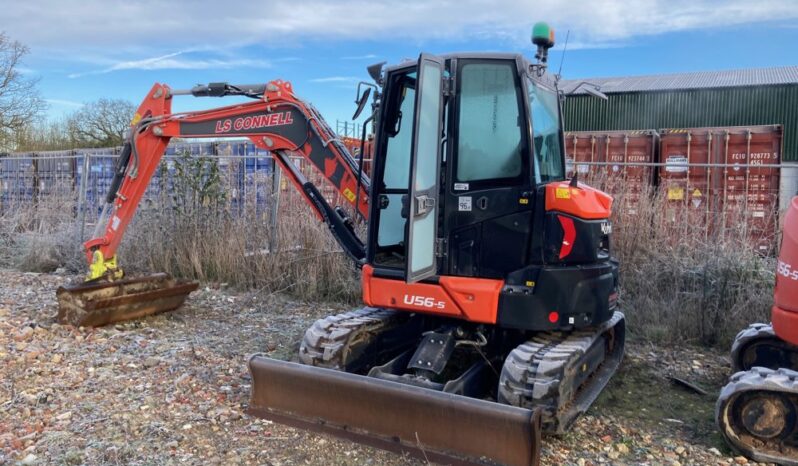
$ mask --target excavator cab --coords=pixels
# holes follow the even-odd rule
[[[422,54],[418,61],[385,68],[379,76],[381,91],[377,96],[376,134],[364,266],[364,300],[368,305],[455,316],[467,320],[527,330],[553,330],[597,325],[612,318],[617,298],[617,265],[610,259],[610,197],[573,180],[566,181],[560,98],[554,81],[540,64],[530,64],[521,54],[475,53],[437,56]]]
[[[387,68],[384,73],[381,111],[378,123],[370,224],[368,261],[378,273],[389,275],[400,269],[409,284],[437,275],[501,278],[521,264],[529,232],[505,227],[530,223],[535,188],[550,182],[564,180],[564,158],[561,141],[561,122],[557,94],[552,83],[536,75],[533,67],[519,54],[464,54],[442,57],[423,54],[417,63]],[[482,233],[503,235],[500,242],[481,242]]]

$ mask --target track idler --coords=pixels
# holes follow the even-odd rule
[[[59,287],[56,293],[59,305],[57,319],[59,323],[77,326],[101,326],[111,323],[134,319],[178,308],[183,304],[188,295],[198,287],[198,283],[178,280],[167,274],[161,273],[142,277],[133,278],[110,282],[86,282],[76,285]]]
[[[716,406],[716,420],[724,438],[734,450],[756,461],[766,463],[775,463],[785,466],[798,466],[798,373],[784,368],[774,370],[760,367],[756,367],[748,371],[736,373],[722,390]]]

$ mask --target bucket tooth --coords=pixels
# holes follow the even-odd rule
[[[538,409],[531,410],[350,373],[288,362],[255,355],[248,361],[253,383],[248,414],[292,426],[331,434],[361,443],[443,464],[502,464],[512,466],[539,465],[541,441],[540,414]]]
[[[198,283],[178,280],[167,274],[160,273],[147,276],[127,279],[111,282],[87,282],[76,285],[59,287],[56,293],[59,305],[57,319],[59,323],[77,326],[101,326],[111,323],[134,319],[153,314],[173,310],[181,306],[189,294],[198,288]]]

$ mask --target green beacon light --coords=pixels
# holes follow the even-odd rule
[[[536,59],[542,64],[547,63],[548,49],[554,46],[555,36],[554,29],[549,26],[546,22],[537,22],[532,29],[532,43],[537,46]]]

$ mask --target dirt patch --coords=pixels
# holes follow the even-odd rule
[[[298,302],[279,295],[260,293],[237,293],[207,286],[196,291],[181,310],[96,330],[57,325],[53,318],[56,313],[55,288],[75,277],[0,271],[0,463],[87,465],[110,464],[394,465],[421,464],[416,460],[256,419],[244,415],[251,382],[245,366],[249,354],[266,351],[272,357],[294,360],[301,334],[316,318],[348,309],[342,305]],[[731,464],[732,460],[714,431],[712,412],[717,391],[729,368],[723,355],[690,348],[659,348],[631,342],[622,369],[593,408],[565,437],[544,440],[544,465],[649,464]],[[678,375],[705,388],[710,395],[702,396],[668,382],[667,375]]]

